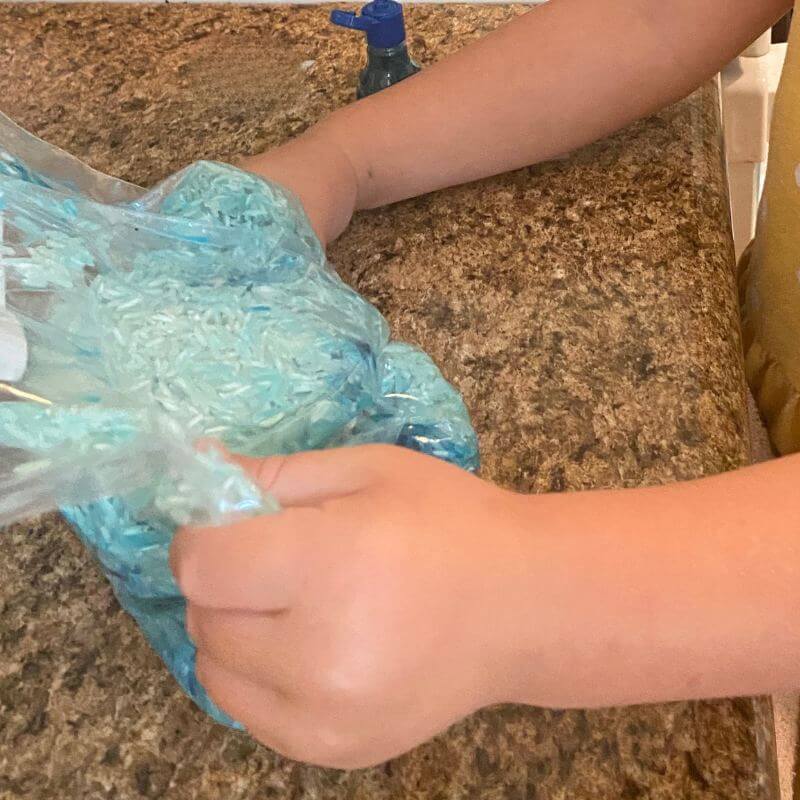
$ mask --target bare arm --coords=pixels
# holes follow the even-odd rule
[[[248,161],[247,168],[282,182],[297,191],[325,242],[343,230],[353,210],[370,208],[545,160],[590,142],[684,96],[732,59],[789,7],[787,0],[552,0],[403,83],[335,112],[294,142]]]
[[[514,608],[541,610],[527,634],[517,637],[519,662],[512,684],[521,688],[514,699],[582,707],[765,693],[796,689],[800,684],[800,505],[796,500],[800,478],[800,456],[791,456],[715,477],[647,489],[590,492],[519,498],[521,512],[536,535],[526,564],[521,559],[520,572],[539,564],[537,581],[510,582],[520,593],[509,601]]]
[[[405,751],[479,707],[509,701],[556,707],[587,707],[796,690],[800,684],[800,506],[797,502],[800,455],[715,477],[654,488],[528,496],[511,494],[440,461],[396,447],[367,446],[240,462],[281,504],[283,512],[223,528],[179,532],[173,544],[172,562],[189,603],[186,619],[198,649],[197,674],[214,699],[262,741],[295,758],[338,767],[365,767]]]

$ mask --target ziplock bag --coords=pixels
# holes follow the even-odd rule
[[[185,691],[216,720],[235,725],[214,706],[194,677],[194,648],[184,628],[184,602],[169,570],[168,549],[176,524],[221,524],[247,515],[279,511],[241,472],[211,449],[200,453],[192,444],[198,437],[219,439],[232,452],[260,456],[371,442],[396,443],[474,470],[478,464],[477,442],[462,401],[424,352],[389,340],[387,324],[377,310],[343,283],[331,269],[298,201],[281,187],[226,164],[198,161],[147,191],[99,173],[32,136],[0,114],[0,278],[5,288],[5,324],[25,345],[0,373],[0,526],[58,507],[99,561],[116,594]]]

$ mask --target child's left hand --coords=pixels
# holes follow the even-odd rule
[[[282,512],[222,528],[180,530],[173,543],[172,566],[188,602],[187,627],[197,646],[197,675],[215,702],[265,744],[292,758],[345,769],[375,764],[406,751],[479,707],[508,699],[513,654],[508,652],[508,601],[509,576],[520,572],[521,536],[514,495],[433,458],[390,446],[367,446],[263,460],[237,459],[282,504]]]

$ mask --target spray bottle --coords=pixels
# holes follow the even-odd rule
[[[336,25],[366,32],[367,43],[367,64],[360,74],[357,90],[357,98],[361,98],[379,91],[407,78],[419,71],[420,67],[410,58],[407,47],[402,4],[393,0],[373,0],[362,7],[360,14],[335,10],[331,14],[331,22]]]

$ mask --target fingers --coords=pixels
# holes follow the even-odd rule
[[[349,768],[362,766],[356,745],[357,737],[351,730],[353,725],[342,725],[342,719],[325,719],[288,700],[278,691],[257,685],[229,670],[199,651],[196,663],[197,676],[211,698],[224,712],[243,725],[252,736],[266,746],[289,758],[328,767]]]
[[[335,499],[355,496],[379,471],[376,447],[310,452],[267,459],[231,457],[243,466],[261,486],[276,496],[284,510],[275,515],[259,517],[216,528],[180,529],[174,538],[170,553],[170,565],[182,592],[191,601],[208,608],[275,611],[287,608],[303,582],[308,568],[311,543],[319,537],[335,536],[342,532],[345,520],[339,509],[344,506]]]
[[[257,684],[263,684],[265,675],[269,685],[290,696],[297,690],[296,681],[292,678],[302,671],[306,657],[301,644],[297,642],[296,627],[286,624],[286,614],[268,615],[252,612],[222,611],[215,609],[204,609],[189,602],[187,606],[186,624],[188,632],[199,651],[219,665],[248,679]],[[292,643],[286,640],[287,635],[292,637]]]
[[[221,528],[182,528],[175,534],[170,551],[170,565],[183,594],[188,600],[204,607],[266,611],[278,611],[288,607],[302,586],[308,561],[309,544],[323,528],[334,535],[338,525],[337,514],[314,508],[287,508],[276,515],[249,519]]]
[[[343,448],[321,451],[311,451],[262,459],[229,454],[230,460],[240,465],[245,471],[260,487],[274,496],[282,506],[315,505],[334,497],[353,493],[364,487],[367,482],[378,473],[376,457],[383,448],[366,446],[354,448]]]
[[[287,746],[280,733],[289,730],[291,713],[289,705],[277,692],[267,687],[257,685],[224,667],[202,652],[198,652],[195,667],[197,678],[210,697],[219,708],[250,731],[255,726],[261,731],[257,739],[272,749],[285,754]]]

